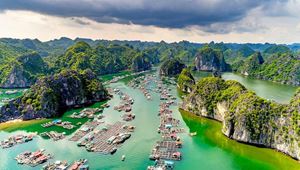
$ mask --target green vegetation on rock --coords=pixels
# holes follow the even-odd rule
[[[95,48],[93,48],[88,44],[84,42],[77,42],[76,44],[68,48],[68,49],[64,55],[57,57],[54,67],[54,71],[61,70],[67,68],[67,69],[80,70],[90,69],[98,75],[108,74],[115,73],[119,72],[123,70],[129,70],[131,69],[135,71],[142,70],[146,70],[151,68],[150,57],[145,54],[147,53],[140,53],[136,50],[129,46],[111,45],[107,47],[99,45]]]
[[[131,67],[133,71],[138,72],[147,70],[151,69],[150,57],[145,53],[139,52],[141,53],[135,54],[137,55],[133,58],[132,62],[132,66]]]
[[[241,73],[250,77],[277,82],[284,84],[288,84],[300,86],[300,59],[295,56],[291,54],[283,53],[285,54],[276,54],[268,58],[264,61],[261,56],[257,53],[254,54],[254,55],[245,61],[234,65],[232,68],[237,71]]]
[[[174,59],[165,60],[162,64],[159,71],[160,75],[169,76],[174,76],[180,74],[183,68],[184,69],[186,67],[184,63],[182,63],[179,59],[173,58]]]
[[[79,71],[90,69],[98,75],[112,74],[127,70],[133,70],[131,71],[150,69],[149,64],[153,65],[168,60],[176,58],[186,65],[194,67],[198,70],[213,71],[231,71],[231,70],[249,74],[249,76],[256,78],[290,84],[299,85],[299,67],[297,53],[300,47],[298,44],[284,45],[268,44],[255,44],[249,43],[245,44],[231,43],[216,43],[212,42],[207,44],[193,43],[186,41],[182,41],[177,43],[155,42],[127,41],[92,40],[90,39],[77,38],[73,40],[68,38],[62,37],[63,38],[42,42],[37,39],[22,39],[0,38],[0,58],[2,62],[0,64],[0,86],[7,88],[24,87],[28,87],[34,83],[37,77],[58,73],[64,69],[71,69]],[[37,53],[40,57],[35,64],[39,73],[33,73],[30,68],[25,68],[27,63],[21,62],[18,57]],[[254,52],[260,52],[265,62],[258,67],[250,58],[258,54]],[[276,70],[278,66],[281,70]],[[281,56],[289,55],[285,57]],[[231,67],[227,64],[231,64]]]
[[[4,122],[13,119],[20,119],[27,120],[39,118],[49,118],[59,116],[63,113],[69,108],[85,105],[91,104],[98,101],[102,101],[108,98],[108,94],[106,90],[93,72],[89,70],[85,70],[80,73],[72,70],[63,70],[61,73],[41,78],[26,92],[22,96],[15,99],[11,101],[7,104],[2,107],[0,111],[0,122]]]
[[[5,88],[18,87],[28,87],[30,86],[36,81],[37,77],[44,75],[47,73],[48,67],[47,65],[40,56],[39,54],[35,53],[30,53],[17,57],[16,59],[6,60],[0,65],[0,86]]]
[[[181,72],[179,76],[178,77],[177,82],[177,86],[179,89],[181,91],[185,93],[189,93],[191,92],[193,87],[195,84],[195,80],[191,73],[190,69],[186,68],[184,68]]]
[[[215,49],[208,46],[203,46],[196,55],[195,64],[197,70],[200,71],[226,71],[230,69],[229,65],[226,63],[222,52],[223,51]]]
[[[280,104],[260,98],[253,92],[248,90],[238,82],[234,81],[225,81],[219,78],[213,77],[204,78],[197,82],[193,90],[184,100],[182,107],[183,109],[194,113],[197,115],[203,116],[215,119],[223,122],[223,127],[222,132],[229,137],[239,141],[277,149],[295,158],[300,159],[300,110],[299,89],[289,105]]]
[[[264,50],[264,53],[270,54],[283,53],[290,53],[291,51],[287,46],[281,45],[273,45]]]

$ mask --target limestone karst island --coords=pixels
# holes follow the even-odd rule
[[[0,105],[0,170],[300,170],[300,1],[294,0],[164,0],[25,0],[0,0]]]

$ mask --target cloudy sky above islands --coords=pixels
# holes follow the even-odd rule
[[[221,42],[264,42],[287,43],[300,42],[300,0],[0,0],[0,37],[27,38],[37,38],[44,41],[61,37],[68,37],[72,38],[79,37],[98,39],[117,39],[124,40],[163,41],[171,42],[185,40],[196,42],[208,42],[212,41]]]

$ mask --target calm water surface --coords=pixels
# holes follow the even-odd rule
[[[87,158],[91,169],[118,169],[129,170],[134,169],[141,170],[154,163],[148,160],[150,152],[156,141],[160,139],[160,135],[156,131],[159,124],[159,118],[157,115],[160,103],[158,94],[152,92],[153,100],[148,102],[140,91],[126,86],[122,81],[111,85],[112,88],[117,88],[133,97],[135,101],[132,112],[136,114],[136,119],[129,123],[137,127],[131,138],[123,144],[123,146],[113,155],[105,155],[87,152],[82,148],[77,147],[75,142],[71,142],[66,139],[61,141],[54,142],[50,140],[43,139],[39,137],[33,141],[28,143],[4,150],[0,149],[0,170],[21,169],[40,169],[40,166],[34,168],[18,165],[14,159],[16,155],[27,150],[32,151],[42,148],[46,149],[46,152],[54,155],[56,157],[51,161],[58,160],[66,160],[70,162],[82,158]],[[172,106],[174,117],[182,121],[181,126],[188,132],[192,132],[197,131],[198,136],[192,137],[188,136],[187,133],[178,135],[183,139],[184,143],[182,150],[183,154],[183,161],[176,162],[175,169],[186,170],[192,169],[233,170],[240,170],[283,169],[291,170],[296,169],[300,169],[300,163],[299,163],[285,155],[270,149],[261,148],[239,143],[229,139],[221,134],[221,123],[208,119],[195,117],[183,112],[182,114],[178,111],[177,106]],[[283,87],[274,85],[273,92],[264,92],[267,90],[260,90],[256,91],[257,88],[268,89],[272,87],[270,84],[263,81],[247,81],[237,76],[226,73],[222,76],[226,79],[234,79],[239,81],[261,96],[265,95],[266,98],[284,102],[288,101],[290,97],[295,89],[294,87]],[[105,120],[106,123],[112,123],[121,119],[121,114],[117,111],[113,110],[113,106],[119,104],[119,98],[115,97],[108,102],[112,107],[104,110]],[[0,131],[0,140],[14,134],[22,133],[24,131],[18,131],[10,132]],[[123,154],[126,154],[126,159],[123,163],[120,159]],[[283,93],[282,96],[278,95],[283,88],[289,94]],[[176,95],[176,88],[171,85],[173,95]],[[23,130],[34,131],[29,127]]]
[[[228,80],[235,80],[239,82],[244,85],[247,89],[249,89],[253,91],[261,97],[272,100],[282,103],[288,103],[293,96],[296,91],[297,87],[289,85],[285,85],[268,81],[253,79],[248,78],[237,74],[231,73],[224,73],[222,76],[223,79]]]

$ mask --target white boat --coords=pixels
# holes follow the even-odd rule
[[[191,131],[190,136],[196,136],[197,134],[197,132],[192,132]]]
[[[124,161],[125,161],[126,156],[124,155],[123,154],[121,160]]]

